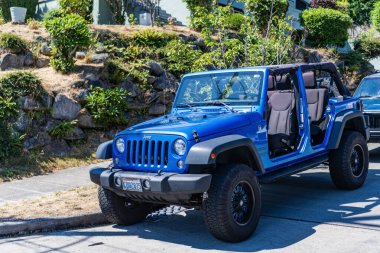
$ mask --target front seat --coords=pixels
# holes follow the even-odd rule
[[[295,102],[294,93],[291,91],[281,91],[274,94],[270,98],[269,103],[271,104],[271,108],[268,123],[268,140],[269,148],[275,156],[288,153],[288,152],[292,151],[294,145],[296,141],[296,123]]]

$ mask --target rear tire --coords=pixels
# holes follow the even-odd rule
[[[102,187],[99,187],[98,192],[99,205],[103,214],[107,219],[107,220],[113,224],[124,225],[132,225],[140,222],[145,219],[148,214],[152,211],[153,205],[146,203],[140,203],[129,201],[126,197],[122,197],[111,191]]]
[[[369,158],[368,148],[367,143],[364,137],[361,133],[352,131],[344,132],[338,149],[331,152],[330,151],[329,162],[330,175],[333,182],[338,188],[346,190],[352,190],[360,188],[364,183],[368,174]]]
[[[253,169],[243,164],[232,164],[223,167],[217,170],[212,179],[211,186],[208,192],[208,197],[204,202],[204,216],[206,224],[211,234],[216,238],[223,241],[232,242],[239,242],[245,240],[251,236],[257,227],[260,218],[261,208],[261,192],[259,184]]]

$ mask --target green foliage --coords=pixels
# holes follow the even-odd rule
[[[6,23],[6,22],[3,17],[1,13],[1,9],[0,11],[0,25],[2,25]]]
[[[348,29],[352,26],[352,21],[350,17],[346,14],[336,10],[321,8],[317,9],[312,9],[306,10],[302,12],[301,19],[303,25],[304,25],[307,32],[307,39],[308,43],[312,46],[324,47],[337,45],[342,47],[348,38]]]
[[[167,32],[155,29],[150,28],[148,29],[144,29],[140,31],[137,31],[132,34],[131,42],[134,44],[139,45],[151,47],[161,47],[165,46],[169,41],[179,38],[177,34],[173,32]]]
[[[212,0],[183,0],[187,5],[187,7],[190,11],[191,14],[190,19],[190,26],[196,29],[201,29],[206,25],[201,22],[202,18],[207,17],[208,14],[212,12],[212,7],[214,7],[214,1]]]
[[[355,40],[354,46],[355,50],[362,54],[365,58],[369,59],[373,59],[379,57],[380,55],[380,39],[374,37],[373,33],[366,33],[368,34],[363,34],[356,42]]]
[[[0,33],[0,49],[6,50],[7,51],[11,53],[16,53],[14,54],[22,53],[26,52],[28,49],[28,42],[23,39],[17,35],[12,33]]]
[[[24,136],[14,131],[13,130],[9,125],[5,123],[0,121],[0,161],[4,160],[10,157],[16,157],[20,155],[21,154],[22,144],[24,137]]]
[[[310,3],[310,7],[313,8],[325,8],[334,9],[338,9],[338,5],[336,0],[312,0]]]
[[[107,59],[105,63],[105,67],[108,73],[108,77],[110,82],[117,85],[121,83],[127,79],[127,76],[131,78],[135,81],[142,87],[147,87],[147,80],[149,76],[149,71],[145,67],[146,60],[135,59],[132,61],[125,62],[120,58],[116,58],[114,59]]]
[[[165,57],[164,59],[168,70],[174,72],[178,77],[186,73],[191,72],[193,67],[193,63],[201,56],[201,50],[194,50],[191,45],[186,44],[181,40],[174,40],[169,43],[164,50]]]
[[[50,10],[46,12],[43,16],[43,22],[45,23],[52,20],[56,18],[60,18],[64,16],[61,10],[59,9],[50,9]]]
[[[377,0],[348,0],[349,4],[349,14],[351,18],[352,18],[355,25],[369,25],[371,22],[371,11],[372,11]]]
[[[133,13],[131,13],[130,15],[129,13],[128,20],[129,24],[132,25],[136,25],[138,24],[138,20],[137,19]]]
[[[75,14],[69,14],[69,15],[44,22],[45,27],[52,37],[53,45],[53,56],[51,62],[52,67],[58,71],[66,73],[72,71],[74,67],[74,57],[77,50],[85,49],[89,47],[92,43],[91,36],[92,36],[85,19]]]
[[[372,20],[372,22],[374,26],[377,31],[380,31],[380,2],[377,2],[374,6],[374,8],[371,14]]]
[[[239,13],[234,13],[230,15],[226,18],[226,26],[231,29],[236,31],[240,31],[242,27],[243,24],[245,23],[246,19],[244,15]]]
[[[33,74],[29,72],[25,71],[16,71],[18,72],[13,72],[6,75],[0,79],[0,96],[10,98],[16,99],[25,96],[31,96],[36,98],[40,98],[47,93],[42,86],[40,80]]]
[[[60,123],[60,124],[48,131],[48,134],[53,137],[58,138],[63,138],[69,135],[74,132],[75,127],[77,124],[77,120],[75,120],[70,122],[68,121],[64,121]]]
[[[41,26],[41,22],[36,20],[32,18],[29,18],[27,21],[28,28],[32,30],[38,30]]]
[[[59,0],[60,7],[64,15],[72,14],[76,14],[82,17],[89,23],[91,23],[93,19],[92,15],[93,7],[93,0]]]
[[[6,98],[0,97],[0,122],[4,122],[5,121],[10,120],[16,117],[18,112],[18,107],[16,103],[14,102],[13,98]]]
[[[288,0],[242,0],[246,7],[246,11],[251,15],[255,25],[257,25],[260,30],[263,31],[268,28],[268,23],[273,17],[284,18],[286,13],[288,9]]]
[[[36,11],[36,8],[38,4],[39,0],[0,0],[0,17],[1,15],[6,22],[11,21],[11,17],[10,8],[15,6],[27,8],[27,14],[26,18],[32,18]]]
[[[122,125],[127,123],[126,114],[128,110],[128,104],[127,99],[129,95],[126,90],[117,88],[105,90],[99,87],[91,88],[89,96],[88,95],[86,99],[86,106],[95,120],[97,122],[105,126]]]

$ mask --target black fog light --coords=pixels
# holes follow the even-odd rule
[[[144,189],[150,189],[151,185],[150,187],[150,181],[149,180],[145,180],[144,179],[143,184]]]
[[[115,185],[115,186],[120,187],[121,187],[122,183],[122,181],[120,177],[115,177],[114,181]]]

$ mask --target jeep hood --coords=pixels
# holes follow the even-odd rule
[[[195,130],[200,138],[222,132],[243,127],[251,124],[255,114],[260,115],[257,113],[221,113],[209,114],[194,112],[186,112],[188,113],[171,114],[145,122],[131,127],[119,133],[119,135],[138,134],[169,134],[182,136],[188,140],[194,139],[193,133]]]
[[[364,107],[364,111],[379,111],[380,114],[380,98],[374,98],[372,99],[362,99],[362,100]]]

